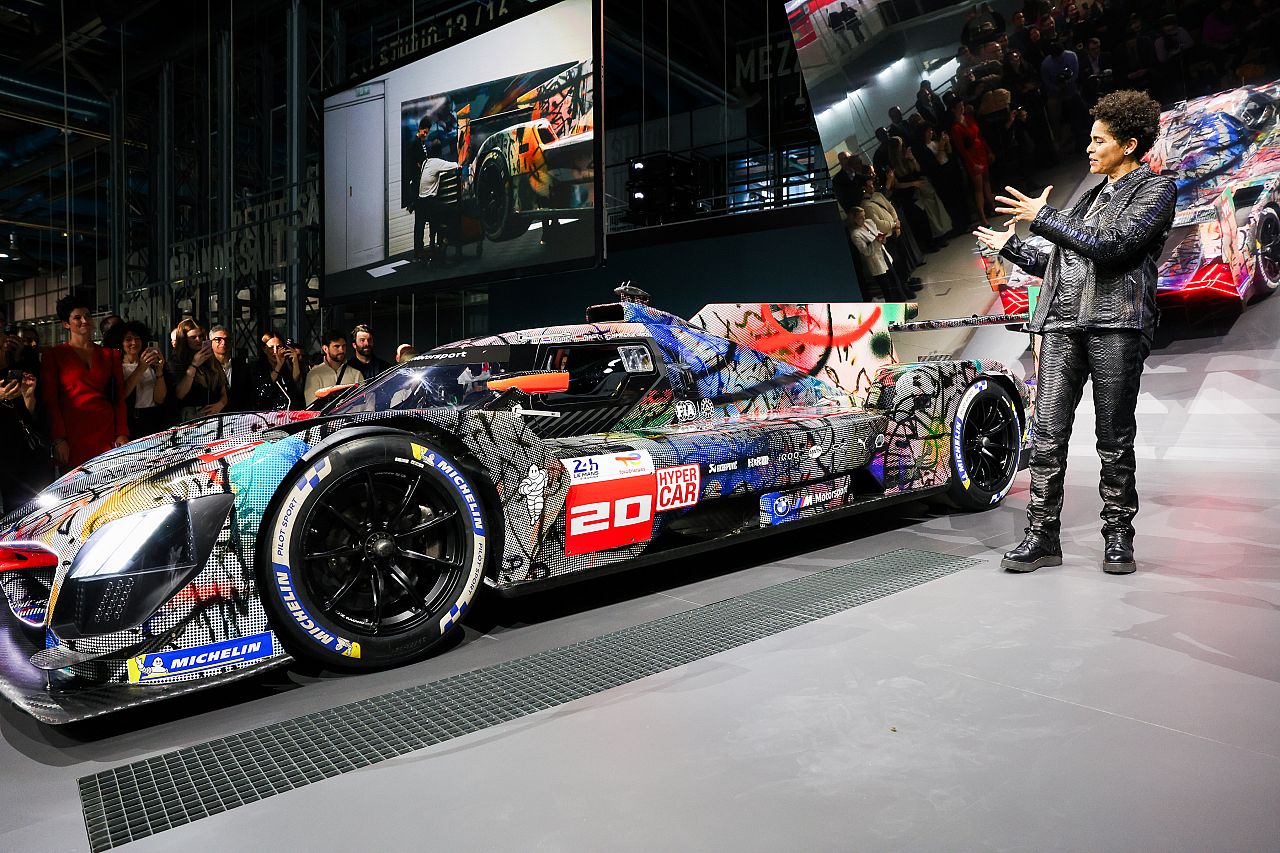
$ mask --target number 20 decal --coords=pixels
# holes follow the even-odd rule
[[[602,532],[612,527],[618,528],[647,523],[652,520],[653,497],[649,495],[639,495],[617,499],[613,502],[603,501],[590,503],[570,508],[569,536],[577,536]]]

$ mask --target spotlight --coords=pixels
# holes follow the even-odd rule
[[[632,194],[635,200],[643,200],[645,197],[644,193],[638,191]]]

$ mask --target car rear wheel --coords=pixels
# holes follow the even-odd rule
[[[363,669],[400,664],[421,657],[455,631],[481,583],[486,555],[486,523],[480,495],[457,459],[441,447],[412,436],[392,434],[358,438],[328,450],[283,486],[284,496],[277,503],[258,562],[264,602],[277,635],[292,655],[335,669]]]
[[[998,505],[1008,493],[1019,467],[1022,431],[1019,413],[1008,391],[1002,386],[988,379],[981,379],[969,386],[959,402],[952,433],[952,475],[946,496],[957,508],[968,511],[984,510]]]
[[[511,239],[527,231],[530,223],[516,213],[512,178],[508,173],[503,152],[494,148],[486,154],[476,170],[475,195],[486,238],[493,241],[501,241]]]
[[[1255,233],[1257,245],[1257,259],[1255,269],[1258,285],[1255,289],[1257,296],[1266,296],[1274,292],[1280,285],[1280,217],[1275,208],[1267,207],[1262,211]]]

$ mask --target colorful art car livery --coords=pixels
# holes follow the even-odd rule
[[[633,302],[591,307],[585,323],[492,335],[442,346],[334,399],[320,412],[219,415],[132,442],[86,463],[0,522],[0,585],[10,610],[1,626],[18,652],[0,659],[0,692],[43,720],[61,723],[251,674],[298,656],[339,670],[384,666],[421,657],[458,629],[483,584],[509,595],[910,499],[945,495],[969,510],[998,504],[1025,458],[1020,440],[982,467],[954,447],[953,428],[965,395],[980,394],[970,407],[1006,421],[1020,439],[1029,403],[1026,386],[997,363],[969,360],[898,363],[887,327],[908,317],[909,305],[859,304],[710,304],[689,321]]]

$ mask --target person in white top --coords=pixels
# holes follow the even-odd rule
[[[125,322],[121,344],[122,354],[122,370],[124,378],[124,393],[131,437],[136,438],[152,434],[164,428],[162,405],[166,399],[168,390],[164,376],[164,359],[159,349],[152,343],[144,349],[144,345],[149,344],[150,333],[140,322]]]
[[[886,301],[906,301],[907,297],[903,292],[892,270],[892,259],[884,245],[887,235],[879,230],[875,224],[867,218],[865,210],[858,205],[850,209],[850,237],[862,258],[872,289],[878,289]]]
[[[438,140],[433,140],[425,145],[425,158],[419,167],[417,196],[414,207],[415,222],[414,229],[414,259],[433,261],[437,259],[436,251],[444,245],[441,230],[445,212],[439,194],[442,174],[458,168],[458,162],[442,159],[442,146]],[[424,226],[430,226],[430,252],[424,244],[423,231]],[[418,131],[419,140],[426,140],[427,130],[423,128]]]

